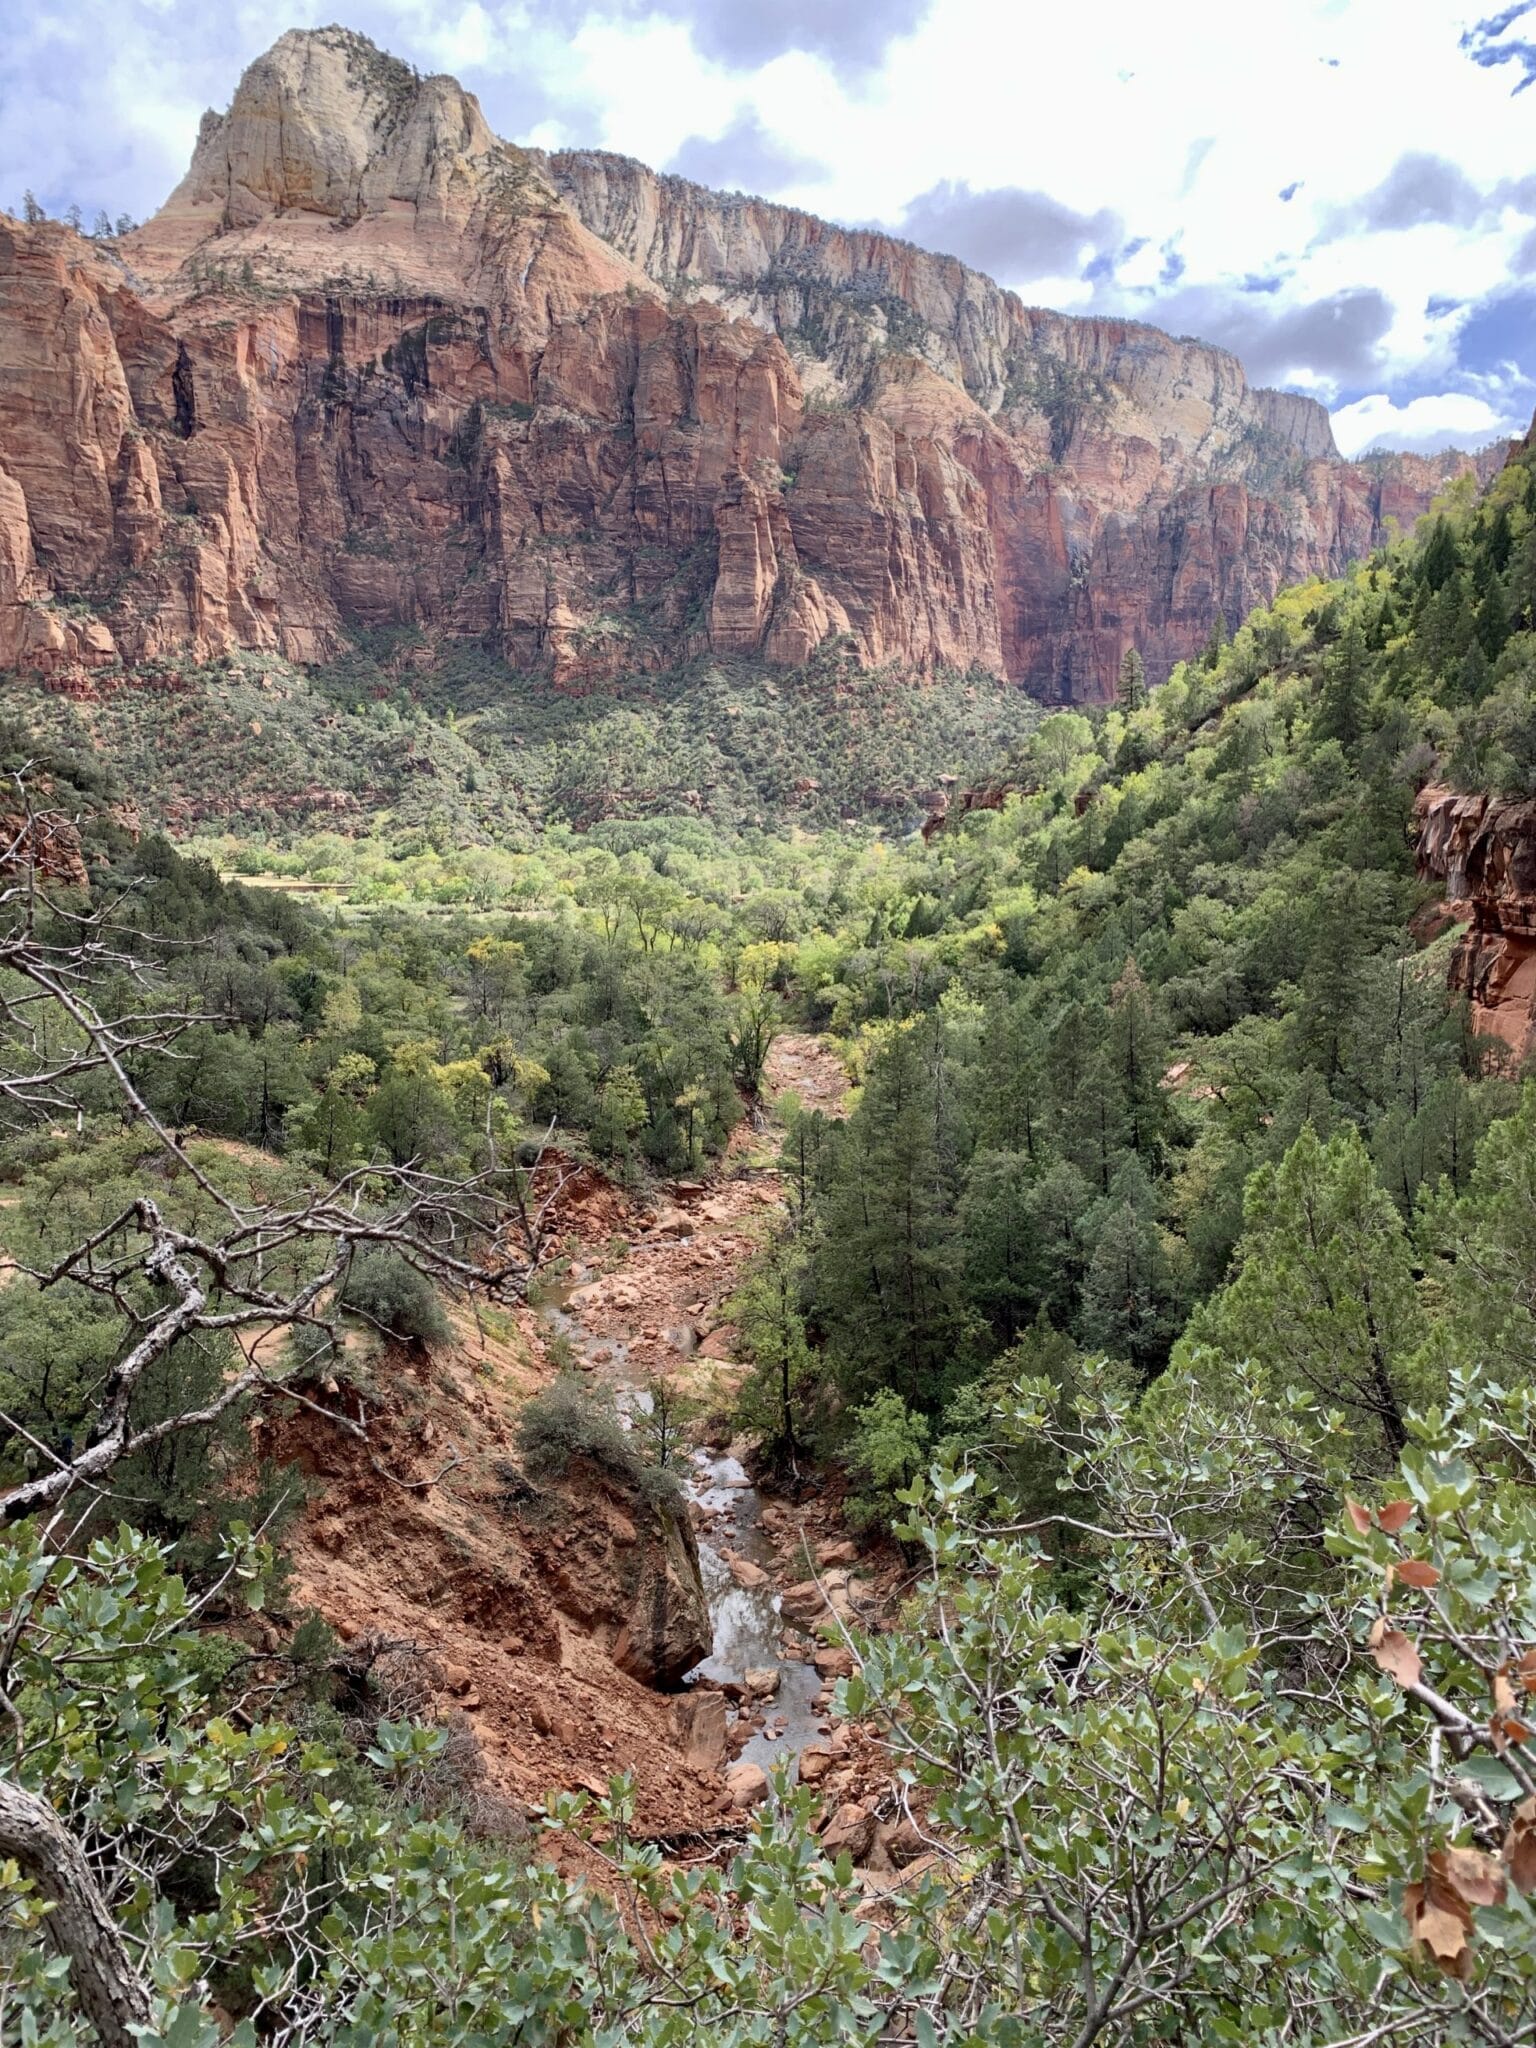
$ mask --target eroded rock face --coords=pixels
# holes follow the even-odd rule
[[[1421,793],[1418,808],[1417,856],[1421,871],[1443,880],[1448,900],[1470,916],[1470,927],[1457,946],[1450,967],[1450,986],[1465,992],[1472,1002],[1477,1029],[1504,1041],[1514,1064],[1526,1059],[1536,1041],[1536,800],[1507,801],[1431,786]]]
[[[574,1468],[548,1534],[537,1539],[541,1565],[561,1611],[601,1645],[618,1669],[644,1685],[665,1690],[678,1687],[685,1673],[709,1654],[712,1635],[692,1527],[683,1505],[626,1496],[620,1506],[613,1476],[578,1464]]]
[[[191,168],[158,216],[115,249],[0,218],[0,661],[75,683],[87,672],[269,646],[302,663],[327,659],[356,625],[412,624],[435,634],[480,637],[564,687],[713,650],[795,665],[839,635],[868,663],[977,665],[1013,677],[1048,702],[1107,696],[1125,646],[1139,645],[1154,675],[1297,576],[1334,572],[1379,540],[1388,516],[1409,522],[1467,457],[1340,463],[1321,407],[1250,387],[1230,354],[1123,321],[1077,320],[1028,307],[961,263],[761,202],[720,196],[594,152],[547,158],[500,141],[453,79],[419,78],[358,36],[327,28],[287,34],[246,72],[227,114],[206,116]]]

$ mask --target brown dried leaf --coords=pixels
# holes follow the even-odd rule
[[[1427,1561],[1418,1559],[1405,1559],[1395,1564],[1396,1575],[1404,1583],[1420,1590],[1430,1590],[1438,1584],[1441,1576],[1439,1569]]]
[[[1516,1705],[1516,1696],[1512,1685],[1506,1673],[1508,1667],[1500,1667],[1493,1675],[1490,1682],[1494,1705],[1497,1712],[1503,1714],[1512,1713]]]
[[[1416,1648],[1408,1637],[1382,1617],[1373,1625],[1368,1641],[1373,1658],[1380,1668],[1406,1689],[1417,1683],[1422,1673],[1422,1662]]]
[[[1536,1648],[1525,1652],[1514,1666],[1514,1671],[1523,1689],[1529,1693],[1536,1692]]]
[[[1364,1535],[1368,1533],[1372,1525],[1371,1511],[1351,1498],[1346,1497],[1345,1506],[1347,1516],[1358,1534]]]
[[[1503,1855],[1511,1880],[1522,1893],[1536,1892],[1536,1799],[1528,1799],[1517,1809],[1507,1832],[1503,1848]]]
[[[1506,1875],[1494,1857],[1472,1848],[1450,1848],[1429,1859],[1432,1871],[1469,1906],[1491,1906],[1501,1904],[1506,1896]]]
[[[1415,1504],[1410,1500],[1401,1500],[1383,1505],[1376,1513],[1377,1524],[1386,1534],[1395,1535],[1404,1527],[1415,1511]]]
[[[1496,1750],[1501,1750],[1511,1744],[1519,1747],[1530,1739],[1530,1726],[1511,1714],[1492,1716],[1490,1726],[1494,1736]]]
[[[1471,1928],[1470,1914],[1457,1896],[1432,1882],[1429,1886],[1416,1883],[1405,1888],[1404,1913],[1412,1942],[1428,1949],[1440,1969],[1447,1974],[1460,1976],[1466,1966]]]

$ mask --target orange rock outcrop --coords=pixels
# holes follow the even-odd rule
[[[1457,946],[1450,966],[1450,985],[1469,996],[1478,1030],[1504,1042],[1514,1065],[1526,1060],[1536,1042],[1536,800],[1501,800],[1430,785],[1420,795],[1417,819],[1417,856],[1421,873],[1442,880],[1449,903],[1471,920]]]
[[[402,624],[481,640],[563,685],[715,651],[793,665],[840,637],[867,663],[981,665],[1051,701],[1104,697],[1126,645],[1139,645],[1154,675],[1292,578],[1336,570],[1419,510],[1466,458],[1343,464],[1319,406],[1250,387],[1230,354],[1129,323],[1042,313],[953,260],[764,203],[717,195],[596,153],[547,157],[500,142],[454,80],[419,77],[346,30],[288,33],[244,75],[228,114],[206,116],[189,174],[150,224],[115,245],[0,217],[0,662],[75,684],[93,670],[271,647],[300,662],[324,661],[356,627]]]

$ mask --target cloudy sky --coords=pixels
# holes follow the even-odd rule
[[[1462,9],[1450,0],[1183,0],[1174,9],[1121,0],[517,0],[147,0],[30,0],[0,41],[0,205],[16,206],[25,187],[51,208],[149,214],[184,169],[204,106],[226,106],[240,68],[285,29],[341,17],[424,71],[450,71],[475,90],[499,133],[548,146],[599,146],[851,222],[877,222],[984,268],[1032,301],[1069,310],[1123,312],[1234,347],[1254,379],[1309,392],[1330,405],[1341,447],[1475,445],[1529,422],[1536,403],[1536,89],[1536,0]]]

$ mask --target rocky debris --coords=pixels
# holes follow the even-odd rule
[[[880,1845],[892,1863],[900,1868],[909,1865],[928,1852],[929,1845],[915,1823],[906,1815],[894,1823],[882,1823],[876,1833]]]
[[[857,1667],[853,1652],[844,1644],[827,1645],[817,1650],[812,1661],[818,1674],[824,1678],[833,1680],[853,1676]]]
[[[727,1753],[727,1709],[723,1694],[711,1691],[698,1691],[674,1699],[672,1707],[673,1722],[688,1767],[702,1775],[717,1771],[724,1765]]]
[[[731,1575],[736,1584],[746,1590],[755,1590],[767,1585],[769,1575],[763,1567],[744,1557],[734,1554],[728,1554],[725,1560]]]
[[[1430,785],[1419,794],[1416,813],[1416,853],[1420,873],[1443,882],[1449,910],[1470,919],[1470,927],[1452,954],[1448,984],[1470,997],[1476,1029],[1503,1041],[1512,1067],[1520,1065],[1536,1043],[1536,802],[1501,800]]]
[[[739,1762],[729,1767],[725,1775],[726,1789],[731,1806],[745,1811],[767,1799],[770,1787],[767,1775],[759,1765],[748,1762]]]
[[[813,1624],[823,1618],[827,1610],[827,1603],[821,1586],[815,1580],[805,1580],[788,1586],[781,1592],[781,1612],[787,1622]]]
[[[767,1700],[775,1696],[779,1690],[781,1679],[780,1671],[776,1667],[749,1668],[743,1675],[743,1684],[747,1696],[755,1700]]]
[[[833,1756],[830,1749],[820,1744],[811,1744],[801,1751],[798,1768],[801,1781],[809,1785],[819,1784],[833,1767]]]
[[[227,114],[206,116],[189,172],[154,219],[108,253],[57,224],[0,223],[0,662],[71,682],[126,665],[271,647],[304,664],[336,654],[352,621],[491,641],[508,661],[568,687],[709,650],[798,665],[830,637],[845,636],[866,665],[985,667],[1051,700],[1108,698],[1124,647],[1138,645],[1154,678],[1202,642],[1218,609],[1234,624],[1282,584],[1342,570],[1472,463],[1452,454],[1344,464],[1313,401],[1251,388],[1230,354],[1131,322],[1043,313],[951,259],[740,196],[724,198],[593,151],[546,158],[495,138],[474,98],[448,77],[420,78],[359,36],[333,28],[289,32],[245,71]],[[617,588],[632,593],[645,633],[593,632]],[[837,404],[812,407],[782,335],[818,344],[802,375]],[[94,614],[48,601],[98,592]],[[706,288],[684,303],[672,294],[685,274]]]
[[[876,1816],[868,1808],[856,1802],[850,1802],[839,1807],[825,1823],[821,1833],[821,1845],[824,1852],[832,1859],[846,1853],[856,1864],[865,1861],[876,1839]]]
[[[1018,792],[1021,786],[1015,783],[999,783],[981,788],[962,791],[957,796],[949,795],[927,815],[920,829],[924,843],[929,842],[952,822],[977,811],[1001,811],[1008,797]]]
[[[632,1768],[642,1823],[659,1827],[706,1813],[719,1796],[726,1704],[717,1694],[688,1702],[697,1720],[681,1727],[677,1702],[631,1675],[635,1668],[693,1662],[706,1627],[700,1596],[689,1640],[686,1548],[637,1501],[618,1502],[610,1487],[576,1465],[565,1482],[546,1488],[536,1515],[508,1506],[507,1472],[520,1400],[540,1383],[530,1315],[517,1343],[503,1343],[465,1322],[454,1346],[425,1360],[393,1352],[381,1364],[369,1449],[406,1479],[441,1467],[445,1443],[460,1453],[452,1472],[431,1488],[400,1489],[383,1478],[362,1447],[304,1415],[263,1418],[261,1450],[306,1472],[312,1495],[292,1545],[296,1598],[318,1609],[350,1645],[391,1644],[419,1687],[467,1717],[493,1785],[517,1801],[535,1804],[554,1786],[577,1787]],[[677,1605],[666,1615],[668,1575],[676,1578]]]

